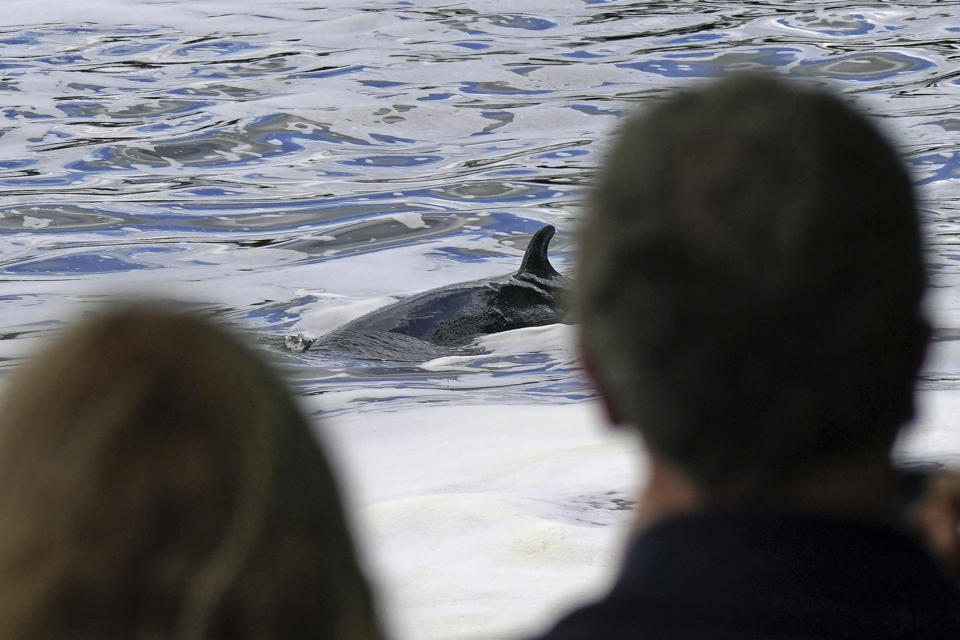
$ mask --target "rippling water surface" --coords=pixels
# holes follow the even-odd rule
[[[576,370],[568,328],[558,326],[506,334],[485,342],[489,354],[437,360],[420,366],[333,361],[284,349],[284,337],[314,336],[408,292],[516,270],[528,237],[546,222],[559,228],[550,254],[559,271],[571,271],[571,236],[583,192],[621,115],[670,91],[735,69],[758,68],[834,86],[867,110],[898,139],[920,187],[935,287],[930,299],[938,336],[922,382],[929,393],[955,400],[960,370],[960,2],[887,3],[564,0],[389,1],[385,0],[185,2],[92,0],[83,3],[7,0],[0,23],[0,372],[4,374],[83,309],[113,295],[163,295],[185,300],[254,334],[319,406],[345,420],[341,435],[360,433],[355,455],[409,470],[414,458],[394,460],[408,435],[377,431],[377,424],[353,420],[359,413],[442,406],[443,428],[417,432],[426,450],[459,451],[443,439],[449,425],[463,438],[479,437],[455,406],[481,403],[574,404],[590,395]],[[415,637],[471,637],[467,623],[491,592],[516,582],[497,573],[476,593],[456,591],[472,581],[449,577],[428,597],[431,578],[409,562],[419,544],[440,548],[448,528],[423,543],[423,510],[383,506],[398,495],[394,476],[367,492],[396,544],[384,581],[400,594],[412,582],[421,586],[422,602],[398,599]],[[511,547],[493,533],[483,535],[482,549],[551,549],[556,523],[598,527],[629,500],[575,476],[592,455],[584,448],[570,465],[543,473],[548,490],[523,499],[527,537]],[[444,513],[460,508],[474,535],[478,515],[516,507],[518,486],[533,486],[533,472],[522,477],[503,471],[545,460],[542,451],[508,464],[505,451],[487,443],[474,446],[476,463],[495,458],[497,472],[482,466],[442,508],[424,496],[447,495],[435,484],[410,484],[408,499]],[[489,621],[524,614],[536,603],[519,591],[489,601]],[[487,417],[528,427],[545,414],[498,411]],[[458,618],[436,603],[453,592],[466,610]],[[483,566],[515,565],[529,555],[497,556]],[[434,458],[444,474],[456,475],[464,465]],[[394,426],[416,431],[419,412]],[[567,554],[551,568],[580,556],[561,544]],[[409,520],[416,536],[398,535]],[[537,585],[563,582],[554,573]],[[449,567],[464,559],[456,547]],[[593,465],[609,474],[607,458]],[[528,428],[527,444],[542,437]]]
[[[67,306],[129,291],[183,297],[255,331],[280,354],[284,335],[317,334],[387,298],[441,284],[515,269],[528,236],[544,222],[559,227],[552,258],[561,270],[571,268],[569,237],[581,196],[617,118],[640,102],[658,98],[671,88],[743,68],[769,68],[785,75],[828,81],[877,115],[898,137],[922,187],[938,292],[934,299],[944,342],[927,375],[928,386],[956,385],[960,370],[947,345],[960,327],[956,317],[958,153],[960,71],[956,65],[960,7],[945,1],[850,9],[840,2],[751,2],[521,1],[505,14],[502,2],[261,2],[220,3],[102,2],[74,12],[55,3],[11,3],[0,38],[0,261],[3,365],[8,366],[63,323]],[[501,359],[461,363],[455,372],[331,366],[307,354],[283,354],[307,392],[362,384],[441,391],[457,387],[576,400],[585,394],[567,355],[513,353]]]

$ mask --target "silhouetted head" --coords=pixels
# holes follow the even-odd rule
[[[291,395],[258,357],[229,334],[197,318],[147,307],[108,312],[73,328],[15,374],[5,391],[0,419],[0,638],[181,638],[185,639],[312,638],[379,639],[370,593],[358,565],[331,469]]]
[[[586,349],[599,381],[621,421],[636,424],[651,448],[703,485],[736,485],[758,491],[771,490],[808,466],[851,456],[886,456],[898,428],[913,415],[913,385],[929,333],[920,308],[925,282],[913,189],[896,152],[866,119],[828,92],[759,76],[743,76],[722,80],[656,104],[626,122],[600,173],[581,231],[577,298]]]

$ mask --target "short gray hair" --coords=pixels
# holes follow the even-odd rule
[[[622,417],[641,431],[649,445],[700,483],[765,482],[818,459],[888,449],[900,425],[913,415],[913,386],[929,332],[920,307],[926,281],[912,183],[893,149],[867,120],[830,93],[756,74],[725,79],[671,98],[627,120],[597,180],[581,229],[577,301],[586,346],[602,385]]]

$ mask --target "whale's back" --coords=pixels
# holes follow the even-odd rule
[[[519,270],[515,273],[496,278],[455,284],[419,293],[366,314],[319,338],[315,344],[320,348],[348,352],[363,351],[389,346],[388,351],[414,349],[422,342],[425,346],[422,350],[427,357],[436,356],[436,347],[457,348],[471,344],[478,336],[531,326],[537,326],[568,321],[564,306],[564,290],[568,280],[554,270],[547,257],[547,249],[555,229],[547,224],[534,234],[528,246]],[[396,339],[392,335],[404,336]]]

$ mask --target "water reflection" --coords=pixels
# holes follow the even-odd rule
[[[297,332],[311,311],[481,276],[515,261],[528,234],[543,222],[558,225],[556,263],[570,268],[569,238],[589,179],[620,116],[678,86],[742,69],[763,69],[833,85],[858,96],[902,139],[921,188],[930,232],[931,263],[941,306],[950,309],[960,268],[954,249],[960,237],[960,164],[957,141],[955,40],[960,9],[948,3],[917,3],[851,8],[839,2],[648,3],[627,0],[539,3],[533,9],[484,3],[439,5],[375,0],[358,9],[348,2],[323,5],[297,0],[277,6],[242,0],[225,12],[208,7],[135,2],[111,11],[86,6],[84,17],[0,29],[0,273],[6,292],[0,368],[16,359],[16,348],[60,323],[63,299],[96,300],[98,287],[139,290],[141,282],[176,291],[255,331],[310,392],[385,384],[400,391],[377,402],[446,401],[454,391],[547,401],[579,399],[585,392],[571,362],[535,350],[460,363],[455,370],[325,363],[283,350],[283,338]],[[928,384],[960,385],[960,362],[949,362]],[[948,330],[953,315],[942,313],[938,322]]]
[[[912,73],[930,68],[935,65],[928,60],[898,52],[886,51],[864,52],[823,60],[808,60],[803,62],[794,69],[794,73],[798,75],[870,82],[889,78],[899,74]]]

